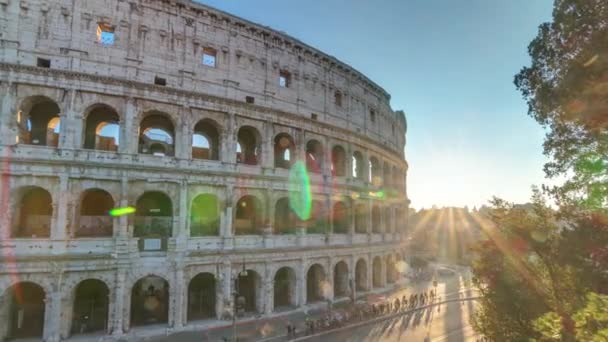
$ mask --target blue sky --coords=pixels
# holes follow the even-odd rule
[[[526,47],[536,34],[538,25],[551,19],[552,0],[327,0],[299,1],[277,0],[205,0],[200,2],[287,33],[351,65],[385,88],[392,95],[391,106],[406,111],[408,123],[406,157],[410,165],[408,176],[408,192],[413,207],[482,205],[494,195],[516,202],[525,202],[529,199],[531,185],[544,183],[542,145],[544,133],[541,127],[527,115],[527,107],[513,84],[513,77],[529,60]]]

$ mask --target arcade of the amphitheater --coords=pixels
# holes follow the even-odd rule
[[[400,265],[406,254],[407,210],[405,143],[406,122],[404,112],[391,110],[388,93],[351,67],[289,36],[195,2],[183,0],[106,0],[102,1],[42,0],[0,0],[0,136],[1,150],[0,209],[0,338],[41,337],[46,341],[57,341],[84,334],[99,334],[118,337],[152,327],[180,331],[232,318],[235,289],[243,299],[239,320],[254,315],[269,315],[362,296],[387,289],[400,281]]]

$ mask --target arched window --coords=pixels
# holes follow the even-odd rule
[[[18,282],[6,290],[0,299],[0,310],[3,315],[3,320],[0,324],[7,329],[0,330],[0,339],[4,340],[25,338],[23,339],[36,339],[41,340],[43,336],[44,325],[45,321],[45,305],[46,297],[44,289],[40,286],[31,282]]]
[[[293,139],[288,134],[282,133],[276,136],[274,140],[274,153],[275,167],[289,169],[293,163],[292,156],[294,152],[295,145],[294,147]]]
[[[109,211],[114,207],[114,202],[112,196],[106,191],[98,189],[89,189],[83,194],[81,199],[79,216],[77,221],[78,223],[74,233],[75,237],[111,237],[113,229],[113,218],[109,215]]]
[[[383,286],[382,281],[382,261],[381,257],[377,256],[373,259],[372,271],[373,273],[373,286],[374,288],[378,288]]]
[[[19,132],[17,142],[26,144],[57,147],[59,142],[60,122],[60,109],[57,103],[46,97],[42,96],[35,96],[27,99],[23,102],[17,117]]]
[[[374,185],[376,186],[380,185],[382,181],[382,177],[381,173],[380,164],[377,158],[375,157],[371,157],[369,161],[369,176],[368,181]]]
[[[358,203],[355,207],[355,229],[356,233],[364,234],[367,233],[368,217],[368,207],[369,206],[364,203]]]
[[[366,259],[359,259],[357,262],[355,270],[355,276],[356,290],[359,291],[367,291],[368,289],[367,281],[368,277],[367,270],[367,264],[365,260]]]
[[[350,295],[349,275],[348,266],[344,261],[340,261],[335,265],[334,270],[334,297],[336,298],[345,297]]]
[[[17,195],[18,201],[16,206],[14,215],[15,221],[13,227],[13,237],[22,238],[46,238],[50,237],[51,226],[53,210],[51,195],[45,190],[39,187],[26,187],[18,190]]]
[[[280,308],[284,308],[295,307],[297,303],[296,282],[296,275],[294,270],[289,267],[281,267],[276,273],[274,279],[274,305],[275,311]]]
[[[275,214],[274,229],[275,233],[280,234],[294,234],[296,231],[296,221],[297,223],[296,215],[290,207],[289,201],[290,200],[286,197],[280,199],[276,202],[275,209]]]
[[[93,107],[88,113],[86,117],[84,143],[84,148],[108,151],[117,151],[119,144],[119,134],[120,130],[119,121],[119,117],[115,110],[108,106],[100,104]]]
[[[219,160],[219,134],[216,123],[208,119],[203,119],[195,126],[192,141],[192,157],[196,159]]]
[[[259,147],[261,143],[261,137],[257,129],[253,127],[249,126],[244,126],[239,129],[237,136],[237,163],[241,163],[249,165],[258,165],[260,158],[260,154]]]
[[[345,152],[342,147],[337,145],[333,147],[332,152],[332,163],[331,167],[332,175],[342,177],[346,175],[346,161]]]
[[[245,312],[252,313],[259,313],[263,311],[263,304],[261,276],[256,272],[252,270],[246,270],[245,274],[239,273],[238,280],[238,296],[244,299],[243,305]]]
[[[323,145],[318,141],[313,139],[307,142],[306,149],[307,171],[315,173],[321,173],[323,164]]]
[[[147,276],[137,281],[132,288],[131,297],[131,326],[140,326],[165,323],[168,323],[169,303],[169,283],[164,279],[157,276]]]
[[[192,201],[191,211],[190,232],[191,236],[215,236],[219,235],[220,223],[220,216],[218,200],[216,196],[212,194],[200,194]]]
[[[307,303],[312,303],[324,300],[330,298],[328,288],[327,289],[328,283],[326,277],[325,271],[320,264],[313,264],[309,269],[306,276],[307,296]]]
[[[96,279],[88,279],[79,283],[75,291],[71,329],[72,334],[78,334],[96,332],[104,332],[108,326],[109,300],[109,289],[105,283]]]
[[[382,233],[383,227],[382,228],[381,215],[381,210],[379,206],[375,204],[372,208],[372,229],[373,233]]]
[[[173,122],[164,114],[157,112],[150,112],[141,122],[139,132],[139,152],[145,154],[152,154],[158,156],[174,156],[174,142],[175,138]]]
[[[140,249],[146,251],[166,250],[167,238],[171,237],[172,233],[173,215],[173,210],[171,200],[164,193],[152,191],[144,193],[137,201],[135,217],[134,236],[140,238]]]
[[[332,214],[333,228],[333,234],[347,234],[349,229],[348,225],[349,219],[349,214],[346,206],[343,202],[339,201],[334,203]]]
[[[236,235],[249,235],[260,234],[263,228],[263,221],[264,215],[261,201],[254,196],[247,195],[240,198],[236,206],[236,212],[234,224],[234,230]]]
[[[200,273],[191,280],[188,287],[188,314],[187,318],[188,322],[197,320],[215,318],[216,316],[216,283],[215,276],[210,273]]]
[[[364,168],[363,157],[361,153],[357,151],[356,150],[353,154],[352,159],[352,177],[358,179],[363,180],[365,172]]]

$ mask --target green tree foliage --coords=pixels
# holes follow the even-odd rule
[[[556,0],[554,6],[553,21],[540,25],[537,37],[530,44],[528,50],[532,60],[531,66],[523,68],[515,78],[515,84],[528,102],[530,115],[548,129],[544,147],[545,153],[551,157],[551,161],[545,165],[545,171],[548,176],[564,175],[568,178],[564,186],[556,187],[551,190],[561,204],[581,205],[589,209],[606,211],[608,204],[608,100],[608,4],[606,0]]]

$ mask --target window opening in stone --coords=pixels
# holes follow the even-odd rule
[[[370,120],[371,122],[375,122],[376,116],[376,114],[374,110],[370,110],[369,112],[370,116]]]
[[[318,119],[318,115],[315,113],[311,113],[311,119],[316,121]]]
[[[103,45],[105,45],[109,46],[114,44],[115,40],[115,35],[114,28],[106,24],[100,23],[99,22],[97,29],[97,42]]]
[[[111,237],[113,230],[113,218],[109,215],[109,211],[114,207],[114,201],[111,195],[106,191],[99,189],[91,189],[84,192],[81,199],[79,216],[77,221],[77,225],[74,234],[75,237]]]
[[[157,75],[154,79],[154,83],[155,85],[166,86],[166,80],[165,78],[157,77]]]
[[[158,156],[173,156],[174,152],[174,130],[173,125],[169,119],[163,115],[159,114],[152,114],[145,117],[140,124],[139,149],[140,153],[151,154]]]
[[[375,204],[372,208],[372,232],[375,233],[382,233],[381,214],[381,210],[379,206]]]
[[[133,287],[131,293],[131,326],[141,326],[159,324],[165,324],[168,322],[169,304],[169,283],[164,279],[157,276],[148,276],[137,281]]]
[[[188,287],[188,312],[187,321],[189,322],[199,320],[216,318],[216,283],[215,276],[210,273],[200,273],[191,280]]]
[[[348,210],[346,206],[343,202],[335,202],[333,208],[332,214],[333,228],[333,234],[347,234],[349,229],[348,225],[349,219],[349,215]]]
[[[258,165],[259,159],[259,146],[261,142],[261,138],[259,133],[254,127],[246,126],[239,129],[237,137],[237,163],[241,163],[249,165]]]
[[[205,119],[196,124],[192,140],[192,157],[195,159],[219,160],[219,133],[215,124],[210,120]]]
[[[255,98],[251,96],[246,96],[246,103],[253,104],[254,104],[255,100]]]
[[[289,201],[289,199],[285,197],[278,200],[275,206],[274,231],[277,234],[296,234],[296,227],[297,217],[291,208]]]
[[[53,209],[51,195],[45,190],[39,187],[26,187],[19,190],[17,194],[18,202],[16,203],[14,215],[15,221],[13,227],[13,236],[19,238],[46,238],[50,237],[50,233]]]
[[[341,107],[342,107],[342,93],[340,91],[336,91],[334,94],[334,97],[336,106]]]
[[[31,282],[19,282],[7,289],[4,293],[4,303],[0,308],[3,314],[3,324],[8,330],[2,331],[0,337],[13,339],[36,339],[41,340],[43,336],[44,325],[45,321],[45,307],[46,297],[43,288],[36,284]]]
[[[307,303],[312,303],[322,301],[329,298],[328,288],[329,284],[326,279],[325,271],[322,266],[318,264],[313,264],[310,268],[307,273],[306,277],[307,297]]]
[[[378,186],[381,184],[382,180],[382,176],[380,166],[380,164],[376,157],[371,157],[369,160],[368,181],[373,184],[371,185]]]
[[[340,146],[334,146],[332,150],[332,162],[331,167],[332,175],[336,176],[341,177],[345,176],[346,162],[345,153],[344,149]]]
[[[362,154],[357,151],[353,153],[352,160],[352,174],[353,178],[360,179],[362,180],[364,176],[364,169],[363,164],[364,166],[363,158]]]
[[[334,286],[334,298],[346,297],[350,295],[349,274],[347,265],[344,261],[340,261],[335,265],[334,270],[333,278]]]
[[[214,48],[205,47],[203,50],[202,64],[206,66],[212,67],[216,67],[216,62],[217,52]]]
[[[291,80],[291,76],[289,72],[285,70],[281,70],[279,76],[279,86],[282,87],[286,88],[290,87]]]
[[[261,204],[261,201],[254,196],[250,195],[246,195],[239,199],[236,206],[236,211],[234,223],[234,231],[236,235],[252,235],[261,234],[264,223],[264,217],[263,208]]]
[[[274,153],[275,167],[289,169],[292,164],[291,156],[293,151],[295,147],[292,138],[287,134],[280,134],[275,137],[274,142]]]
[[[143,251],[159,251],[166,250],[167,239],[172,236],[173,212],[171,200],[163,192],[145,192],[136,202],[136,212],[134,218],[134,229],[133,236],[139,239],[139,248]]]
[[[252,270],[246,270],[245,274],[239,274],[237,282],[238,286],[237,293],[240,298],[243,310],[246,313],[261,313],[263,304],[262,301],[261,290],[262,284],[260,275],[256,272]]]
[[[190,233],[192,237],[201,236],[219,236],[220,220],[219,203],[216,196],[212,194],[201,194],[194,199],[191,206],[190,216]]]
[[[96,279],[88,279],[79,283],[76,289],[75,293],[71,326],[71,330],[72,334],[82,334],[96,332],[104,332],[108,326],[109,300],[109,289],[105,283]]]
[[[40,96],[36,96],[26,99],[23,103],[17,115],[17,119],[19,130],[19,142],[25,144],[40,145],[54,147],[58,147],[60,127],[59,108],[55,102],[45,97]]]
[[[119,134],[120,130],[118,114],[110,107],[103,105],[99,105],[91,110],[86,117],[85,129],[84,148],[108,151],[117,151],[119,144]]]
[[[312,201],[310,217],[306,222],[307,234],[323,234],[326,232],[327,222],[328,224],[326,212],[322,202],[317,200]]]
[[[367,233],[368,215],[368,207],[366,204],[362,203],[358,203],[355,207],[355,232],[360,234],[364,234]]]
[[[367,291],[367,265],[365,260],[360,258],[357,262],[355,271],[355,275],[356,291]]]
[[[296,300],[297,296],[296,289],[296,278],[295,271],[289,267],[282,267],[276,272],[274,279],[274,307],[275,311],[279,311],[291,308],[296,307]]]
[[[315,140],[309,140],[306,146],[306,151],[307,171],[315,173],[321,173],[323,164],[323,146],[319,141]]]
[[[50,59],[38,58],[37,59],[37,66],[43,68],[50,68],[51,66],[51,61]]]

